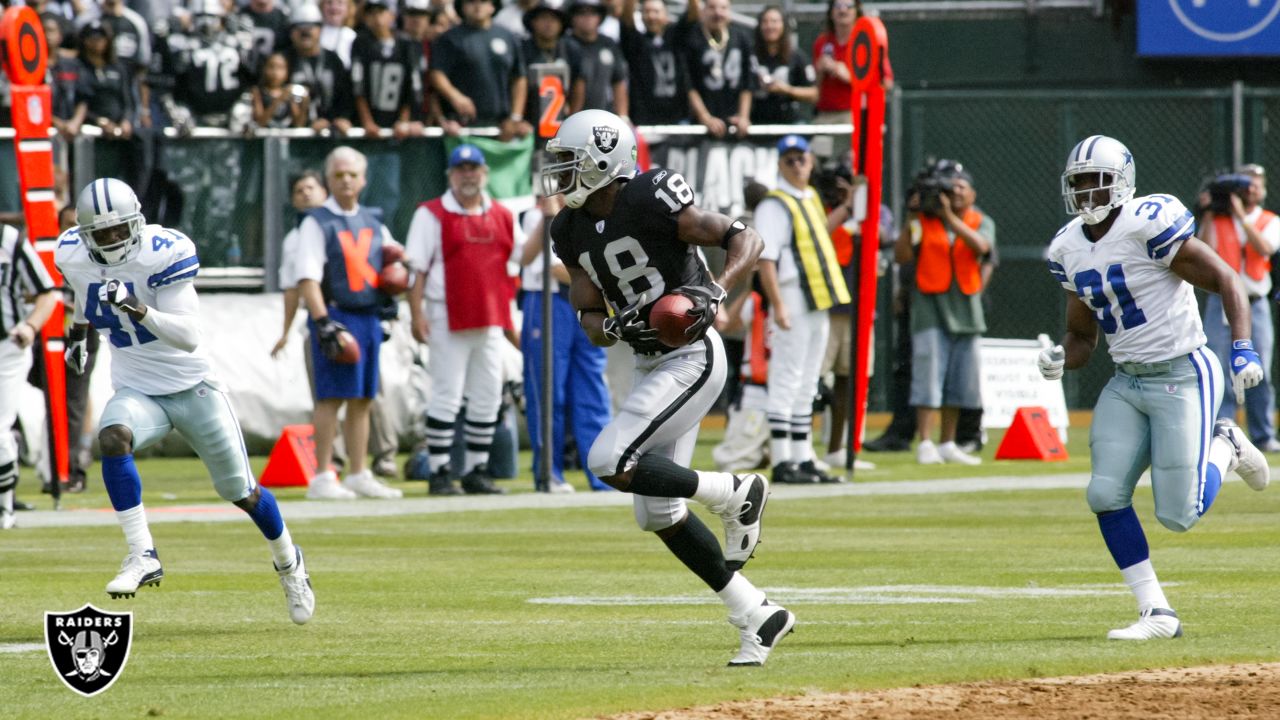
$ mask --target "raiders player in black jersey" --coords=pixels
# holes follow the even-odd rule
[[[777,642],[793,628],[795,615],[766,599],[740,572],[757,545],[769,484],[763,476],[689,470],[700,421],[722,391],[727,369],[723,346],[712,325],[726,290],[749,276],[764,245],[759,235],[739,221],[694,207],[694,191],[678,173],[656,169],[635,177],[636,142],[629,124],[604,110],[586,110],[568,117],[546,147],[554,157],[541,171],[546,195],[564,193],[567,207],[552,220],[551,234],[555,249],[571,275],[570,296],[590,341],[603,347],[626,341],[636,353],[634,385],[614,419],[600,433],[587,456],[590,469],[608,485],[633,494],[636,519],[643,530],[655,532],[675,555],[718,594],[729,610],[729,621],[740,630],[741,645],[730,666],[762,665]],[[653,302],[671,292],[687,295],[694,303],[689,343],[675,350],[662,345],[646,322]],[[723,552],[713,533],[685,507],[688,497],[703,504],[723,520],[726,542]],[[695,246],[718,246],[727,249],[726,268],[719,279],[711,277]]]

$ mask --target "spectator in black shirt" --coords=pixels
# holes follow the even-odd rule
[[[730,0],[707,0],[698,26],[685,36],[683,48],[685,63],[690,77],[689,106],[694,120],[707,127],[712,136],[719,138],[725,135],[730,124],[741,138],[745,136],[750,123],[752,93],[755,88],[755,73],[751,70],[752,38],[746,30],[730,24]]]
[[[77,134],[84,120],[83,113],[78,113],[75,91],[83,68],[82,64],[74,57],[68,57],[59,49],[62,44],[62,24],[57,16],[46,14],[41,17],[50,54],[47,60],[46,83],[51,89],[51,105],[52,123],[55,129],[65,137],[70,138]]]
[[[568,10],[572,32],[566,40],[571,72],[570,114],[586,109],[600,109],[610,111],[628,121],[628,98],[626,87],[627,68],[620,49],[614,41],[600,34],[599,27],[607,14],[600,0],[574,0]]]
[[[134,134],[131,118],[133,110],[133,97],[130,74],[124,64],[117,61],[114,53],[110,26],[95,20],[83,27],[80,33],[82,71],[75,91],[77,107],[76,114],[80,116],[82,106],[84,121],[102,128],[104,138],[127,140]]]
[[[282,49],[287,42],[290,19],[288,14],[276,5],[276,0],[249,0],[248,4],[241,13],[251,26],[254,50],[258,58],[266,58],[273,52]]]
[[[357,118],[367,134],[375,136],[385,127],[391,127],[397,139],[421,132],[411,120],[411,111],[421,100],[421,66],[424,59],[411,40],[398,37],[395,32],[395,15],[387,4],[392,0],[370,0],[365,4],[364,19],[369,34],[360,34],[353,43],[351,72]]]
[[[437,40],[432,51],[433,66],[429,73],[432,88],[440,95],[445,119],[442,124],[446,132],[456,135],[462,126],[500,126],[500,140],[523,137],[532,131],[532,126],[524,118],[527,88],[526,66],[518,44],[511,33],[492,24],[496,0],[455,0],[455,7],[464,20],[462,24],[451,29]]]
[[[254,126],[262,128],[307,128],[309,112],[309,93],[303,85],[289,83],[288,63],[283,54],[277,52],[269,55],[263,65],[258,85],[252,89],[253,118]]]
[[[641,13],[644,32],[638,31],[633,22],[636,0],[626,0],[621,13],[621,45],[629,70],[629,107],[632,121],[638,125],[678,124],[688,119],[688,78],[680,53],[685,35],[698,22],[700,14],[700,0],[689,0],[685,14],[672,24],[664,0],[642,0]]]
[[[161,78],[156,78],[158,86],[172,92],[172,100],[165,98],[162,102],[177,126],[184,125],[180,118],[187,115],[200,127],[228,127],[232,107],[247,91],[255,62],[249,39],[228,31],[225,26],[225,8],[219,0],[197,0],[192,19],[191,33],[169,35],[162,55]]]
[[[568,51],[564,34],[566,18],[563,12],[545,0],[541,0],[524,14],[523,23],[529,35],[522,42],[522,53],[529,67],[528,92],[526,107],[531,116],[536,116],[540,109],[539,100],[539,89],[533,71],[533,66],[537,64],[552,64],[563,65],[567,74],[569,66]]]
[[[411,115],[415,121],[439,124],[441,114],[439,102],[430,88],[428,75],[431,62],[431,44],[450,26],[448,16],[445,12],[432,6],[430,0],[404,0],[402,7],[403,30],[405,37],[411,41],[421,58],[419,69],[420,82],[422,86],[422,100],[414,109]]]
[[[793,49],[787,20],[781,8],[771,5],[763,9],[757,17],[753,63],[759,82],[754,94],[750,122],[758,124],[796,124],[802,120],[799,103],[815,104],[817,99],[814,68],[805,55]]]
[[[112,32],[113,51],[117,61],[126,65],[132,74],[136,76],[145,71],[151,62],[151,31],[142,16],[126,6],[124,0],[100,0],[99,3],[92,4],[76,18],[76,27],[81,30],[91,22],[99,21],[110,28]]]
[[[291,20],[290,35],[291,45],[284,53],[290,72],[290,82],[302,85],[309,90],[310,127],[317,132],[323,132],[331,129],[345,135],[352,127],[351,119],[355,114],[350,72],[336,52],[322,48],[320,41],[322,19],[321,12],[316,5],[307,2],[296,9]]]

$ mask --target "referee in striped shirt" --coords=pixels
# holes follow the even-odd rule
[[[40,336],[40,329],[48,320],[58,301],[55,287],[49,274],[30,243],[21,238],[18,230],[8,225],[0,225],[0,529],[11,529],[14,524],[14,489],[18,479],[17,449],[10,431],[15,421],[21,387],[25,381],[32,362],[31,347]]]

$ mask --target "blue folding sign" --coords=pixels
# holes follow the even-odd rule
[[[1280,0],[1138,0],[1138,55],[1143,56],[1280,56]]]

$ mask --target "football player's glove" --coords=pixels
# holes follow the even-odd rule
[[[1238,406],[1244,403],[1246,390],[1256,386],[1265,378],[1260,357],[1253,347],[1251,340],[1246,339],[1233,341],[1231,356],[1231,366],[1232,384]]]
[[[108,279],[99,287],[98,298],[100,303],[106,303],[123,310],[132,315],[141,315],[145,313],[145,306],[134,296],[125,282],[115,279]]]
[[[1053,381],[1061,379],[1064,373],[1065,361],[1065,350],[1060,344],[1041,350],[1037,362],[1038,368],[1041,374],[1046,380]]]
[[[322,353],[331,360],[337,359],[342,353],[342,344],[338,334],[348,330],[344,325],[328,316],[316,320],[317,335]]]
[[[693,302],[693,307],[685,313],[695,318],[695,322],[685,331],[685,335],[689,337],[691,342],[702,338],[715,321],[719,308],[726,296],[726,291],[714,281],[709,286],[697,285],[687,285],[677,288],[672,292],[686,296]]]
[[[83,375],[87,364],[87,338],[69,339],[64,354],[64,360],[69,369],[76,375]]]
[[[648,304],[648,291],[644,291],[635,302],[622,309],[614,308],[613,315],[605,319],[602,326],[602,333],[614,343],[620,340],[629,344],[635,352],[642,354],[651,354],[664,348],[658,339],[657,330],[648,326],[646,322],[639,317],[641,309]]]

